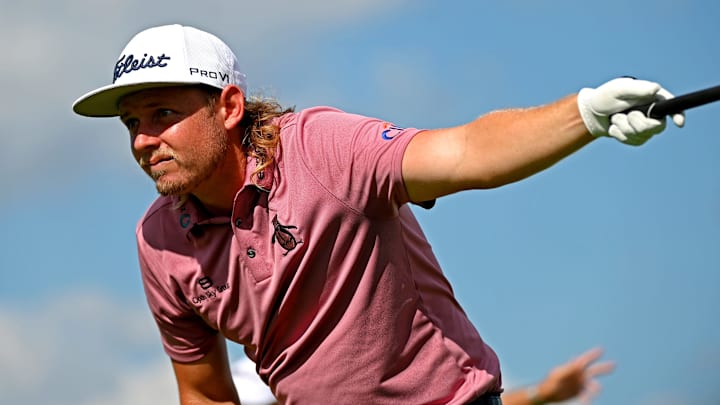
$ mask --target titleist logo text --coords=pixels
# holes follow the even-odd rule
[[[157,67],[163,67],[167,66],[166,61],[171,59],[171,57],[167,56],[164,53],[158,56],[149,56],[145,53],[141,59],[135,59],[135,56],[131,54],[121,56],[115,66],[113,83],[124,74],[139,70],[141,69]]]

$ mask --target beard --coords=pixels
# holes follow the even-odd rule
[[[157,192],[164,196],[189,194],[214,173],[225,157],[229,147],[227,138],[224,129],[216,125],[210,125],[205,131],[203,141],[194,148],[183,153],[178,153],[174,151],[162,151],[163,154],[172,158],[176,167],[172,171],[166,170],[151,171],[147,174],[155,181]]]

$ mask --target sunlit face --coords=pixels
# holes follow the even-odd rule
[[[140,166],[155,182],[157,191],[162,195],[178,195],[191,193],[213,174],[224,158],[228,149],[227,133],[223,125],[208,102],[207,93],[196,87],[169,87],[146,90],[124,97],[119,104],[121,119],[130,132],[132,153]]]

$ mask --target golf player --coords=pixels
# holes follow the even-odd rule
[[[640,112],[623,112],[633,106],[673,96],[657,83],[622,77],[538,107],[491,112],[460,126],[441,129],[404,128],[385,121],[321,106],[294,112],[271,100],[248,97],[246,78],[233,52],[217,36],[191,27],[168,25],[146,29],[131,38],[113,67],[113,83],[83,95],[72,106],[77,114],[93,117],[119,117],[129,132],[132,152],[139,166],[153,179],[159,195],[138,223],[136,233],[140,267],[147,299],[175,374],[182,404],[239,403],[228,361],[225,338],[241,344],[280,404],[501,404],[502,380],[499,360],[477,331],[456,299],[411,209],[411,203],[429,209],[437,198],[465,190],[500,187],[537,173],[599,138],[610,137],[630,145],[641,145],[666,128],[665,120],[648,119]],[[671,120],[682,127],[685,115],[677,114]]]

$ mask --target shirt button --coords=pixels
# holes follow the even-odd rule
[[[248,248],[246,253],[249,258],[254,258],[256,255],[256,251],[252,248]]]
[[[236,218],[234,223],[237,228],[241,227],[242,223],[242,219],[240,218]]]
[[[258,173],[257,176],[259,180],[263,180],[264,178],[264,172],[262,171]]]

